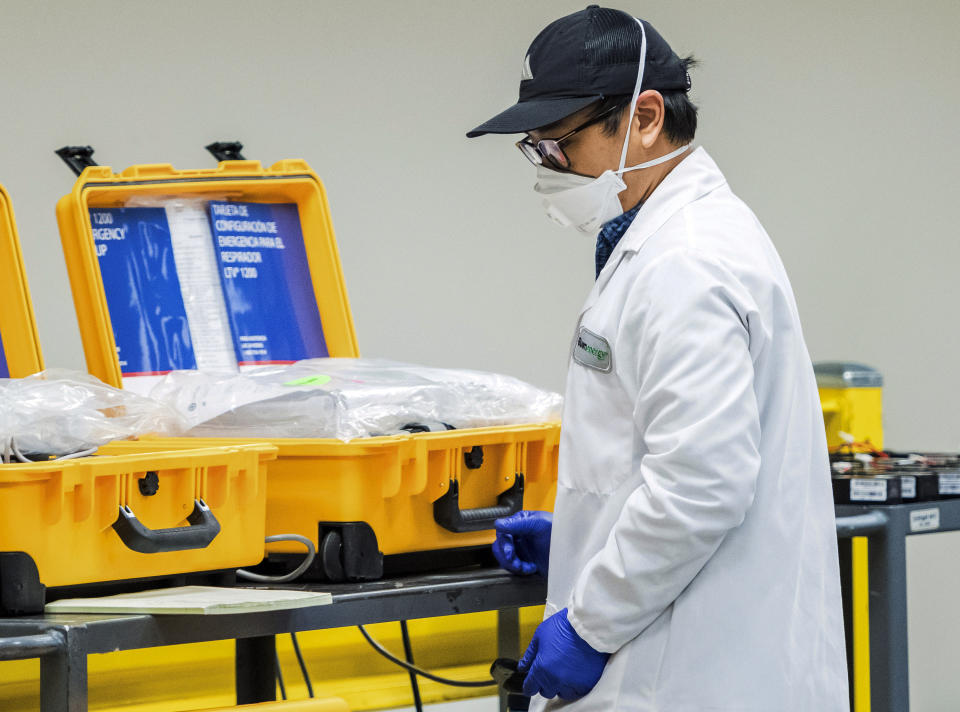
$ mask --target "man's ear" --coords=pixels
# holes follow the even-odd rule
[[[635,132],[645,150],[652,148],[661,134],[663,126],[665,113],[663,97],[657,90],[646,90],[639,95],[632,118],[633,124],[630,132]]]

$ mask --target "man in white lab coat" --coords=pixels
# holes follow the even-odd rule
[[[519,574],[549,573],[547,613],[521,663],[533,709],[693,712],[840,712],[848,709],[847,676],[828,457],[817,390],[791,287],[775,248],[749,208],[737,198],[705,149],[692,147],[697,111],[688,99],[690,61],[679,59],[652,26],[621,12],[593,6],[550,24],[534,41],[524,60],[519,102],[468,134],[526,133],[518,146],[538,168],[537,190],[551,219],[597,237],[597,280],[579,316],[572,342],[561,445],[558,493],[554,514],[527,511],[499,523],[495,554],[505,567]]]

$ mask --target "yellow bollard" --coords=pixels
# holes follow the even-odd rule
[[[869,606],[868,549],[868,539],[864,537],[855,537],[851,540],[852,596],[852,623],[853,657],[852,666],[853,672],[854,712],[870,712],[871,704]]]

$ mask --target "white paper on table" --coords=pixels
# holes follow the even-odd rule
[[[332,604],[332,597],[330,593],[277,589],[249,588],[226,588],[195,586],[187,586],[92,598],[67,599],[55,601],[45,606],[45,613],[135,614],[168,615],[215,615],[283,610]]]

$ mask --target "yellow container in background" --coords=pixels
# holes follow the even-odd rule
[[[818,362],[814,366],[823,412],[828,448],[832,451],[851,442],[853,451],[866,452],[880,450],[884,448],[882,413],[883,376],[878,370],[862,364],[850,362]]]

